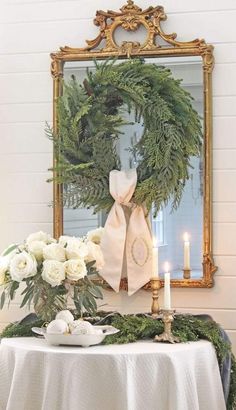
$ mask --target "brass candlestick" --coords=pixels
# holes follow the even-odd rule
[[[158,292],[161,286],[159,277],[152,277],[150,280],[152,292],[152,304],[151,308],[152,316],[154,319],[158,317],[159,315],[159,304],[158,300],[159,296],[159,292]]]
[[[190,279],[191,275],[191,270],[189,269],[183,269],[183,275],[184,279]]]
[[[161,342],[178,343],[180,342],[179,338],[173,335],[171,331],[171,329],[172,323],[174,319],[174,315],[175,311],[174,310],[170,310],[164,309],[165,310],[161,310],[162,318],[162,319],[164,323],[164,331],[161,335],[157,336],[157,334],[154,339],[155,342]]]

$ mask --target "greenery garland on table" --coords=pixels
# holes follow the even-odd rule
[[[96,212],[103,209],[108,211],[114,202],[109,192],[109,174],[111,170],[121,168],[120,159],[116,151],[115,145],[123,126],[128,123],[124,118],[124,111],[134,112],[136,121],[141,122],[143,127],[142,137],[132,148],[132,153],[137,162],[138,181],[136,190],[132,199],[136,204],[145,204],[148,210],[154,205],[156,212],[171,199],[173,208],[178,208],[186,181],[189,177],[190,157],[200,155],[202,143],[202,131],[200,117],[193,107],[191,94],[184,90],[181,84],[181,80],[174,79],[170,70],[162,66],[146,63],[141,59],[130,59],[117,65],[116,60],[109,60],[104,63],[95,63],[95,71],[87,71],[87,75],[81,85],[74,77],[68,83],[64,82],[64,93],[58,100],[57,110],[58,130],[56,136],[49,127],[46,132],[54,141],[59,157],[56,169],[57,173],[56,182],[65,183],[67,188],[64,192],[64,203],[70,207],[94,207]]]
[[[173,325],[173,333],[180,338],[181,342],[194,341],[202,339],[208,340],[214,345],[220,369],[227,354],[231,354],[231,371],[230,390],[227,405],[227,410],[236,410],[236,363],[235,358],[231,351],[231,347],[229,343],[223,339],[219,325],[212,320],[204,320],[191,315],[176,315]],[[113,344],[130,343],[142,339],[153,339],[155,335],[160,335],[163,331],[163,323],[159,320],[153,320],[150,315],[138,314],[140,315],[127,315],[123,316],[117,313],[98,312],[96,318],[85,318],[95,324],[107,324],[112,325],[120,329],[119,333],[105,338],[103,344]],[[43,325],[43,321],[34,316],[34,321],[26,322],[14,323],[7,326],[2,333],[0,337],[12,337],[33,336],[31,329],[34,326],[39,327]]]

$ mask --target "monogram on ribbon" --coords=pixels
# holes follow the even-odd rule
[[[128,293],[130,296],[148,282],[151,276],[152,262],[152,237],[148,217],[146,214],[144,206],[139,206],[131,202],[137,183],[137,173],[135,168],[128,171],[122,171],[114,170],[110,172],[109,179],[109,185],[110,193],[115,201],[106,221],[105,228],[101,244],[105,262],[101,274],[102,276],[117,293],[119,291],[120,281],[124,269],[126,270],[128,281]]]

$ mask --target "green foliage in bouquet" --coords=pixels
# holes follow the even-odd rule
[[[202,135],[200,117],[193,108],[191,95],[182,88],[180,80],[174,79],[170,70],[164,67],[146,63],[140,59],[131,59],[116,65],[116,60],[111,60],[101,63],[95,62],[95,71],[88,71],[82,85],[73,77],[68,83],[64,83],[64,92],[58,101],[58,130],[56,135],[48,128],[47,133],[54,141],[58,156],[56,182],[65,184],[64,201],[68,207],[95,207],[95,212],[102,209],[109,210],[113,203],[113,199],[109,192],[109,174],[111,170],[121,168],[120,161],[115,145],[123,126],[126,122],[123,115],[125,111],[134,112],[136,120],[142,123],[143,131],[141,140],[130,150],[137,161],[138,184],[132,200],[138,204],[145,204],[149,210],[153,203],[157,212],[163,204],[171,200],[173,208],[177,208],[180,201],[186,181],[189,177],[190,157],[200,155],[202,143]]]
[[[44,232],[38,232],[29,236],[24,244],[10,246],[0,257],[0,290],[2,289],[0,301],[0,308],[2,309],[7,299],[9,304],[15,297],[17,291],[20,287],[22,299],[20,307],[28,306],[30,308],[32,304],[37,315],[45,321],[49,321],[53,319],[59,311],[66,309],[68,305],[73,304],[80,316],[84,309],[91,314],[95,313],[97,309],[97,299],[102,299],[103,296],[99,286],[94,283],[92,279],[98,274],[98,270],[102,265],[103,259],[99,244],[93,242],[93,236],[98,238],[97,231],[101,234],[101,229],[93,231],[89,232],[87,237],[81,238],[75,238],[63,236],[57,241]]]

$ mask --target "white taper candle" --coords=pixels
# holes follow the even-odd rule
[[[189,270],[190,268],[190,245],[189,236],[187,232],[185,232],[184,237],[184,269]]]

